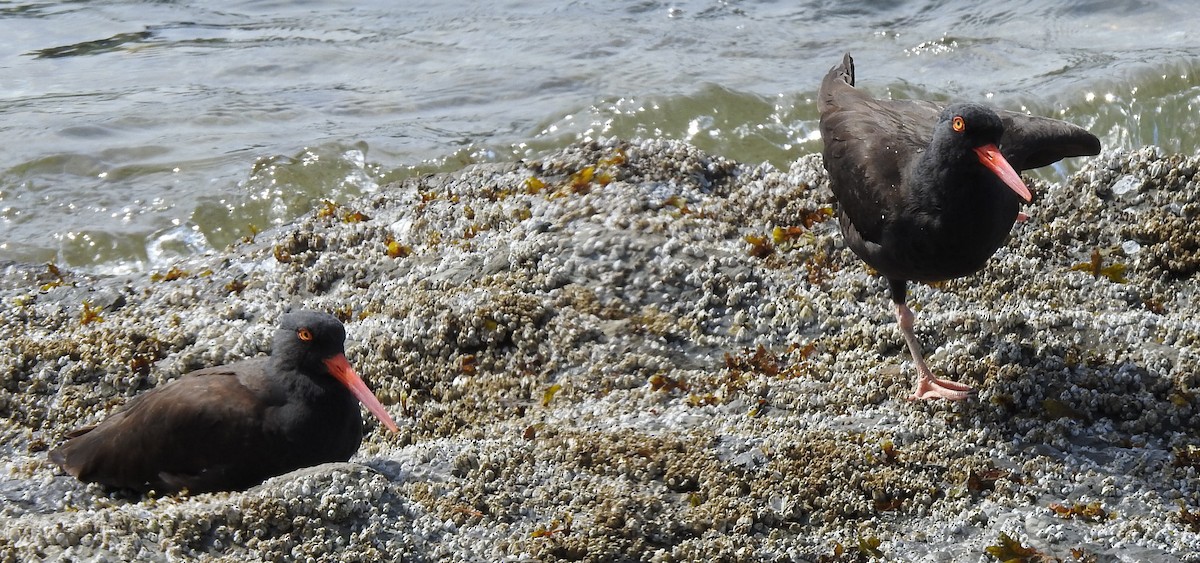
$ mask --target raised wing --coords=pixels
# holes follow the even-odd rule
[[[1065,121],[1004,110],[997,110],[1004,124],[1005,132],[1001,140],[1001,152],[1013,167],[1019,171],[1033,169],[1049,165],[1069,157],[1098,155],[1101,149],[1099,138],[1082,128]]]

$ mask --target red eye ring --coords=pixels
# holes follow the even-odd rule
[[[964,131],[966,126],[965,121],[961,116],[955,116],[952,121],[952,129],[956,132],[960,132]]]
[[[313,340],[314,336],[311,331],[307,328],[301,328],[297,330],[297,336],[301,341],[309,342]]]

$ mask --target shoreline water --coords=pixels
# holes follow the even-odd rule
[[[1097,156],[1059,185],[1035,180],[1030,216],[981,273],[936,287],[914,286],[912,296],[931,367],[981,388],[977,401],[907,403],[910,364],[887,305],[885,284],[842,247],[818,155],[802,156],[787,170],[735,162],[674,140],[580,142],[536,161],[478,165],[457,172],[408,179],[257,235],[224,251],[190,257],[150,274],[100,277],[14,264],[0,267],[3,446],[1,558],[238,559],[294,558],[440,560],[862,560],[879,553],[898,560],[985,561],[1007,536],[1048,556],[1072,561],[1074,550],[1097,561],[1199,561],[1200,519],[1200,333],[1196,273],[1200,268],[1200,242],[1191,226],[1200,210],[1200,156],[1167,155],[1153,148]],[[372,429],[354,460],[280,476],[249,492],[143,499],[112,496],[60,474],[44,457],[67,430],[99,418],[137,393],[190,370],[267,352],[276,316],[299,305],[330,311],[347,321],[347,356],[402,426],[396,437]]]
[[[379,0],[359,0],[351,11],[342,5],[183,0],[169,3],[128,0],[104,5],[85,3],[16,5],[0,11],[0,35],[9,40],[0,56],[5,148],[0,154],[0,261],[49,262],[97,272],[149,272],[182,257],[222,248],[257,231],[291,222],[325,200],[344,203],[390,181],[487,162],[500,163],[547,154],[586,138],[677,138],[716,155],[785,167],[795,155],[819,150],[815,93],[821,76],[850,50],[859,60],[860,86],[881,97],[979,101],[1070,121],[1100,135],[1105,147],[1131,149],[1150,144],[1189,154],[1197,148],[1200,115],[1193,108],[1200,84],[1200,26],[1191,6],[1178,0],[1148,3],[1024,1],[1016,5],[960,4],[923,0],[898,4],[798,2],[623,1],[550,6],[535,2],[430,2],[406,11]]]

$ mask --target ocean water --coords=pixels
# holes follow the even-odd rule
[[[786,166],[789,160],[821,149],[813,100],[821,76],[848,50],[856,57],[859,86],[881,96],[984,101],[1003,107],[1056,116],[1090,128],[1108,149],[1156,144],[1171,152],[1195,152],[1200,140],[1200,22],[1191,3],[1180,1],[855,2],[587,1],[248,2],[129,1],[0,3],[0,261],[47,263],[97,272],[143,271],[161,267],[180,256],[222,248],[256,231],[289,221],[327,200],[340,202],[409,175],[457,169],[472,163],[528,158],[590,136],[662,136],[689,140],[707,151],[740,160]],[[1042,174],[1062,176],[1069,169],[1061,166]]]

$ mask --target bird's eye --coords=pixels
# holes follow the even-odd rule
[[[307,328],[301,328],[297,330],[297,335],[300,340],[307,342],[312,341],[314,337],[311,331]]]
[[[960,116],[955,116],[952,121],[952,129],[956,132],[961,132],[965,130],[965,120]]]

